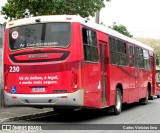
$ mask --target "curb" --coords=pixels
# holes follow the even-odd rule
[[[0,121],[0,123],[2,123],[16,121],[22,120],[31,119],[34,117],[34,118],[43,117],[55,115],[57,114],[54,114],[54,111],[45,111],[47,112],[43,112],[31,114],[19,116],[15,117],[5,118]]]

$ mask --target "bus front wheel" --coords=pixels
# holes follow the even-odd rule
[[[118,87],[116,91],[116,96],[114,108],[114,113],[115,115],[119,115],[121,113],[122,109],[122,94],[120,89]]]

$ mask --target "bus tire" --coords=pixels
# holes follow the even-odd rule
[[[149,100],[154,100],[154,96],[150,96]]]
[[[148,103],[148,92],[146,96],[146,97],[139,100],[139,103],[143,105],[147,105]]]
[[[117,87],[116,93],[115,102],[114,109],[114,113],[115,115],[119,115],[121,113],[122,109],[122,94],[120,89],[118,88]]]

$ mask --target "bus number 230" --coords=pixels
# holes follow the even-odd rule
[[[20,67],[18,66],[10,66],[9,68],[9,72],[10,72],[14,73],[15,71],[15,73],[20,71]]]

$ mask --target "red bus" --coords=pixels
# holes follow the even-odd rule
[[[148,46],[123,35],[104,26],[85,21],[85,20],[78,16],[60,15],[51,16],[41,16],[22,19],[10,22],[6,25],[4,51],[4,87],[5,105],[10,106],[27,106],[40,108],[43,107],[51,107],[55,110],[62,110],[62,111],[71,109],[88,108],[99,109],[113,106],[115,114],[119,114],[122,109],[122,103],[127,103],[140,102],[147,105],[148,97],[154,96],[156,88],[155,71],[155,57],[153,49]]]
[[[156,89],[157,87],[156,91],[157,97],[160,98],[160,66],[156,66]]]

